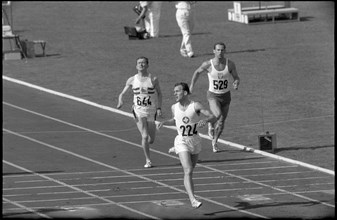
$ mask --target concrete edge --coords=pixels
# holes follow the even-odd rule
[[[63,97],[80,102],[93,106],[106,110],[116,113],[124,115],[129,117],[133,117],[132,113],[125,112],[114,108],[98,104],[84,99],[69,95],[59,92],[52,90],[39,86],[6,76],[2,76],[3,79],[8,81],[22,85],[42,91],[59,96]],[[329,174],[335,176],[335,171],[323,168],[317,166],[302,162],[287,158],[279,156],[274,154],[259,150],[249,147],[235,143],[220,139],[217,141],[219,142],[232,147],[238,148],[242,150],[259,154],[268,157],[298,165]],[[208,136],[204,134],[200,134],[201,137],[210,140]],[[166,127],[175,130],[175,126],[164,126]]]

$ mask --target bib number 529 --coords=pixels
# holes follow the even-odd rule
[[[228,81],[226,80],[213,80],[213,83],[214,89],[219,90],[226,89],[228,85]]]

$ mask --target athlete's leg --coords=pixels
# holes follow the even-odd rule
[[[195,200],[194,191],[194,187],[192,175],[193,175],[193,169],[196,163],[198,156],[198,154],[193,155],[193,156],[187,151],[183,151],[179,153],[180,162],[181,162],[184,172],[184,185],[187,192],[190,200],[191,202]]]
[[[216,99],[210,98],[206,98],[208,99],[209,107],[212,113],[216,118],[216,120],[214,122],[210,123],[209,122],[210,128],[212,131],[212,140],[214,137],[214,129],[217,122],[220,118],[221,114],[221,109],[220,104]]]
[[[229,102],[228,104],[224,105],[221,110],[221,115],[216,126],[215,125],[214,134],[214,138],[212,143],[217,143],[219,138],[222,133],[224,129],[225,120],[226,120],[228,114],[229,108]]]
[[[140,117],[142,118],[138,118],[137,125],[138,128],[141,134],[142,138],[142,145],[144,152],[146,160],[146,162],[150,161],[150,157],[149,142],[149,138],[148,125],[147,118],[145,117]]]
[[[149,144],[153,144],[155,140],[156,132],[156,128],[155,121],[148,121],[148,132],[149,136],[148,140]]]

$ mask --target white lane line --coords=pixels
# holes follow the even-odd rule
[[[96,134],[132,145],[137,147],[142,148],[142,146],[138,144],[128,141],[109,135],[104,134],[81,126],[77,125],[58,119],[29,110],[9,103],[3,102],[3,103],[12,107],[46,118],[78,128],[84,130],[91,131]],[[108,165],[77,154],[57,147],[47,144],[17,133],[3,129],[4,130],[11,133],[29,140],[39,143],[46,146],[81,158],[104,166],[113,167]],[[254,181],[241,176],[229,173],[228,172],[211,167],[201,164],[197,164],[198,167],[203,167],[203,168],[219,172],[225,174],[229,176],[238,178],[243,180],[250,181],[259,185],[276,190],[286,192],[286,190],[281,189],[265,184]],[[289,192],[289,194],[297,197],[324,205],[330,206],[330,204],[313,199],[300,195]],[[172,187],[168,185],[145,177],[123,170],[120,171],[133,175],[137,176],[142,179],[146,179],[152,182],[156,182],[161,185],[162,183],[170,188]],[[179,158],[163,152],[151,149],[151,150],[162,155],[167,156],[179,160]],[[204,200],[209,201],[215,202],[217,201],[209,200],[205,197],[203,197]],[[186,194],[184,190],[175,189],[182,192]],[[118,168],[114,167],[113,170],[121,170]],[[237,210],[239,210],[234,207],[228,206]],[[228,205],[222,204],[226,206]]]
[[[82,186],[91,186],[108,185],[119,184],[123,185],[125,184],[142,183],[149,182],[145,180],[140,180],[142,181],[122,181],[118,182],[114,181],[115,182],[94,183],[74,184],[71,185],[74,186],[79,187]],[[263,180],[255,181],[260,183],[267,182],[276,182],[306,180],[327,179],[331,177],[322,176],[320,177],[299,177],[284,179],[279,179]],[[32,187],[16,187],[4,188],[3,186],[3,190],[17,190],[21,189],[23,190],[45,188],[49,188],[62,187],[60,186],[36,186]],[[209,177],[196,177],[193,179],[197,180],[216,179],[224,179],[227,177],[221,176],[213,176]],[[235,184],[244,183],[242,184],[249,183],[253,183],[250,181],[244,181],[240,182],[230,182],[212,183],[208,183],[205,185],[221,184],[232,184],[237,183]],[[166,181],[180,181],[181,177],[177,178],[173,178],[157,179],[157,181],[165,182]],[[150,186],[148,187],[137,187],[134,189],[139,188],[154,188]],[[18,181],[21,183],[25,183],[25,181]],[[59,181],[63,181],[63,179],[58,179]],[[194,184],[197,185],[203,185],[205,184]],[[178,173],[176,174],[182,175],[182,173]],[[164,176],[171,175],[169,174],[165,175],[164,173]],[[44,181],[48,181],[49,183],[49,180],[42,180]],[[165,187],[163,186],[156,186],[159,187]],[[302,184],[306,186],[306,183]],[[17,183],[17,181],[14,182]]]
[[[8,203],[12,204],[18,207],[20,207],[20,210],[23,209],[27,211],[35,214],[43,218],[46,218],[51,219],[51,217],[49,217],[49,216],[39,212],[35,211],[35,210],[28,207],[22,205],[18,203],[7,199],[3,197],[3,200],[7,202]],[[2,214],[3,218],[6,214],[5,212],[4,214],[4,209]]]
[[[165,186],[168,188],[172,189],[181,193],[187,194],[187,192],[186,191],[166,184],[140,175],[135,174],[125,170],[120,169],[116,167],[100,162],[89,158],[75,153],[43,142],[37,140],[17,133],[6,129],[3,129],[3,130],[12,134],[45,146],[74,156],[88,161],[102,166],[110,168],[114,170],[117,170],[123,173],[129,174],[129,175],[137,177],[141,179],[161,185]],[[239,209],[207,198],[205,197],[199,197],[204,200],[217,205],[233,210],[257,217],[262,218],[268,219],[268,217],[264,216],[251,212]],[[114,137],[110,138],[122,140],[122,142],[131,143],[134,145],[142,148],[140,145]],[[41,174],[35,173],[40,176],[40,175],[43,176],[48,179],[59,182],[59,181],[53,179],[47,176]],[[119,204],[109,200],[105,200],[110,202],[113,204],[119,205]],[[132,210],[131,208],[125,206],[125,208]],[[75,187],[73,188],[75,189],[82,190]],[[91,130],[89,129],[83,128],[83,129],[87,130]],[[91,195],[95,196],[94,194],[88,193]],[[94,131],[92,132],[96,133],[101,134],[99,133]],[[52,117],[46,116],[50,119]],[[57,119],[56,119],[58,121],[62,121]],[[67,122],[66,122],[68,124],[72,124]],[[81,127],[76,125],[75,125],[77,127]],[[69,185],[68,185],[70,187],[74,187]],[[165,153],[159,152],[163,154]],[[29,173],[33,173],[35,172],[31,172]],[[66,183],[61,184],[62,185]],[[148,217],[150,216],[149,214]]]
[[[130,113],[122,111],[121,110],[102,105],[93,102],[80,98],[52,90],[39,86],[6,76],[2,76],[3,79],[8,81],[22,85],[42,91],[55,95],[69,99],[89,105],[102,109],[106,110],[133,118],[133,115]],[[223,140],[218,138],[218,142],[237,148],[258,154],[268,157],[283,161],[290,163],[295,164],[315,170],[333,175],[335,175],[335,171],[323,168],[299,161],[279,156],[266,152],[249,147],[228,141]],[[200,134],[201,138],[209,139],[208,135]],[[164,127],[175,130],[175,126],[164,126]]]
[[[280,175],[296,175],[306,173],[312,173],[316,171],[310,170],[308,171],[299,171],[283,172],[275,173],[277,172],[270,173],[254,174],[240,175],[243,176],[248,177],[259,176]],[[114,173],[118,172],[113,170],[111,171],[100,171],[80,172],[74,172],[54,173],[49,173],[44,175],[49,176],[56,176],[60,175],[61,176],[66,175],[70,175],[70,176],[87,174],[108,173]],[[6,177],[7,179],[12,177],[15,178],[19,178],[34,177],[34,175],[32,174],[14,174],[16,175],[4,176],[3,175],[4,180]],[[144,171],[144,169],[130,169],[126,170],[131,172],[136,171]],[[160,169],[164,169],[162,168],[163,167],[159,168],[154,167],[154,168],[150,170],[154,171]],[[144,176],[152,176],[157,174],[141,174]],[[117,176],[120,177],[127,177],[130,175],[123,175],[121,176]],[[194,171],[194,173],[200,173],[203,171]],[[175,168],[181,170],[181,166]],[[100,177],[89,177],[92,178],[102,178]],[[170,167],[166,167],[165,169],[171,169]],[[214,171],[207,171],[208,173],[212,172],[216,172]],[[159,173],[156,175],[160,175],[163,173]],[[184,172],[177,172],[181,174]],[[39,182],[39,179],[35,181]],[[45,180],[40,180],[43,181],[47,181]],[[16,182],[20,182],[22,181],[18,181]],[[23,181],[21,182],[25,182],[27,181]]]
[[[5,160],[3,160],[3,162],[18,169],[22,170],[26,172],[34,174],[42,178],[44,178],[56,183],[72,189],[82,193],[88,195],[93,198],[97,198],[98,199],[106,202],[109,204],[115,205],[126,209],[132,212],[139,214],[148,218],[156,219],[160,219],[159,218],[145,213],[131,208],[127,206],[120,204],[117,203],[113,201],[96,195],[92,193],[88,192],[76,187],[69,185],[65,183],[41,174],[35,172],[20,166],[12,163]],[[14,134],[16,134],[8,130],[5,131],[9,132]]]
[[[330,192],[331,190],[314,190],[310,191],[304,190],[306,191],[297,191],[294,193],[301,194],[305,194],[324,193],[328,193],[325,191],[329,191],[330,195],[331,194],[334,194],[334,192]],[[135,201],[130,201],[120,202],[120,204],[128,204],[147,203],[151,203],[157,201],[163,201],[161,200],[139,200]],[[80,207],[84,206],[89,207],[94,206],[92,207],[103,206],[107,206],[107,204],[105,203],[84,203],[86,204],[77,205],[73,205],[73,207]],[[213,199],[219,199],[232,198],[236,198],[239,196],[237,195],[222,196],[224,195],[220,196],[212,196],[208,198]],[[256,195],[267,196],[278,196],[288,194],[286,193],[279,192],[275,193],[270,193],[258,194]],[[35,207],[30,207],[35,210],[41,209],[56,208],[53,206],[39,206]],[[20,208],[9,208],[5,210],[15,211],[20,210]],[[174,200],[184,201],[189,199],[183,198],[175,198]]]

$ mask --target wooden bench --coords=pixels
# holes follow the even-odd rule
[[[275,17],[280,15],[282,14],[289,15],[289,18],[290,20],[295,19],[299,20],[299,14],[298,9],[294,8],[278,8],[274,9],[257,10],[243,11],[242,13],[243,15],[247,15],[249,20],[249,18],[253,17],[253,18],[258,15],[259,16],[263,15],[267,17],[270,15],[272,17],[272,21],[275,22]]]
[[[253,22],[257,20],[260,21],[270,21],[274,22],[280,20],[299,20],[299,10],[296,8],[290,7],[290,2],[285,2],[284,5],[269,5],[261,6],[261,2],[259,2],[259,6],[241,8],[241,2],[234,2],[234,9],[228,9],[228,17],[229,21],[234,21],[243,23],[248,24]]]

